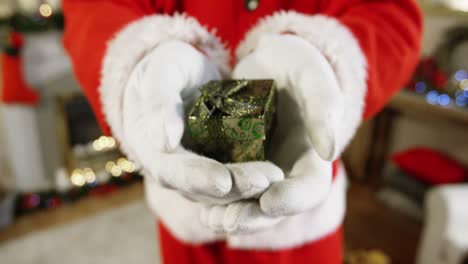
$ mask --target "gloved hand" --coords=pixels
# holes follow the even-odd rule
[[[123,146],[129,156],[140,164],[146,175],[151,175],[163,186],[174,189],[190,199],[210,204],[224,204],[241,199],[254,197],[259,195],[272,183],[283,179],[282,171],[271,163],[265,162],[253,162],[234,164],[222,164],[214,160],[193,153],[183,148],[181,141],[184,131],[184,111],[198,95],[198,86],[210,80],[222,78],[216,67],[204,55],[191,45],[180,41],[169,41],[161,44],[139,62],[134,69],[127,84],[123,105]]]
[[[272,142],[272,161],[283,169],[287,179],[273,184],[258,200],[241,201],[222,206],[207,206],[201,214],[201,221],[212,229],[232,234],[249,233],[272,226],[288,216],[311,210],[326,198],[332,182],[332,161],[339,155],[343,148],[345,139],[340,137],[339,131],[344,118],[343,95],[333,70],[329,63],[319,50],[304,40],[294,35],[263,35],[259,41],[255,50],[238,63],[233,73],[233,78],[246,78],[251,79],[272,78],[276,80],[279,88],[278,101],[278,124]]]

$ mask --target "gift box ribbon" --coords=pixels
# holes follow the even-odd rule
[[[252,96],[245,98],[237,98],[234,96],[242,90],[247,88],[250,83],[246,80],[238,80],[223,86],[215,82],[211,82],[200,88],[202,94],[201,98],[202,104],[200,104],[199,115],[202,118],[210,118],[217,110],[227,115],[238,117],[250,116],[258,114],[264,109],[259,100]]]
[[[243,90],[247,89],[249,85],[249,81],[245,80],[237,80],[222,84],[218,82],[210,82],[201,87],[200,86],[201,97],[195,108],[194,115],[204,124],[197,129],[191,129],[192,135],[199,135],[203,134],[202,131],[206,131],[208,136],[212,138],[225,138],[226,131],[224,131],[222,116],[241,117],[252,117],[261,114],[264,108],[262,101],[265,99],[246,94],[240,94]]]

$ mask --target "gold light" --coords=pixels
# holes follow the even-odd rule
[[[112,161],[108,161],[105,165],[105,169],[107,172],[111,172],[113,167],[117,165]]]
[[[93,148],[97,151],[102,151],[102,150],[114,148],[116,145],[116,140],[112,137],[100,136],[99,138],[93,141]]]
[[[135,167],[134,163],[124,158],[119,158],[117,162],[117,163],[123,171],[131,173],[134,172],[135,168]]]
[[[116,165],[112,167],[111,172],[112,176],[117,177],[121,176],[122,172],[122,169],[118,166]]]
[[[86,183],[86,179],[83,173],[83,170],[79,169],[74,169],[71,176],[71,182],[75,185],[80,187],[84,185]]]
[[[460,90],[461,89],[463,90],[468,89],[468,79],[465,79],[463,80],[459,83]]]
[[[87,183],[92,183],[96,181],[96,177],[94,171],[90,168],[85,168],[83,171],[85,179]]]
[[[121,167],[123,167],[125,163],[126,165],[127,161],[126,159],[122,157],[123,158],[119,158],[117,161],[117,164]]]
[[[108,147],[111,148],[115,147],[116,143],[115,139],[112,137],[108,137]]]
[[[39,12],[43,17],[47,17],[46,18],[51,16],[53,12],[52,8],[49,4],[45,3],[44,3],[39,6]]]
[[[94,140],[93,144],[93,148],[97,151],[101,151],[103,148],[103,147],[100,140],[96,139],[98,140]]]
[[[127,161],[127,164],[126,162],[123,168],[123,170],[129,173],[130,173],[134,172],[135,168],[135,166],[133,162],[129,161]]]

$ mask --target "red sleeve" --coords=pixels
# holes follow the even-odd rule
[[[366,0],[356,4],[348,4],[351,6],[343,11],[338,11],[338,20],[349,28],[357,39],[363,52],[367,59],[368,68],[367,83],[367,95],[365,99],[364,119],[368,119],[377,113],[396,92],[402,88],[413,72],[419,57],[422,28],[422,16],[418,5],[412,0],[392,0],[370,1]],[[331,4],[325,8],[335,12]],[[353,2],[346,0],[334,2]]]
[[[368,119],[375,115],[404,84],[411,75],[418,61],[422,28],[422,19],[420,11],[416,3],[411,0],[336,0],[332,1],[322,0],[317,1],[307,0],[291,0],[288,11],[280,11],[264,18],[248,32],[246,36],[237,48],[236,53],[238,60],[246,56],[256,47],[261,35],[268,33],[280,34],[286,32],[294,34],[304,39],[321,52],[328,61],[335,74],[342,93],[344,111],[342,119],[336,132],[339,152],[345,147],[354,134],[357,128],[363,119]]]
[[[105,134],[109,134],[109,129],[104,118],[100,101],[98,91],[102,62],[106,48],[106,43],[121,29],[127,24],[146,15],[156,13],[156,7],[152,0],[97,0],[93,1],[79,0],[63,0],[63,9],[66,20],[66,24],[64,36],[64,45],[71,58],[75,74],[87,97],[93,109],[99,123]]]

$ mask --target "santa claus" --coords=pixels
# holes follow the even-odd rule
[[[72,58],[75,72],[105,132],[119,139],[123,151],[140,166],[145,176],[146,197],[159,222],[162,256],[164,263],[342,263],[342,223],[345,211],[345,172],[337,159],[362,121],[371,118],[408,79],[418,59],[421,33],[421,14],[414,0],[355,1],[343,0],[205,0],[107,0],[93,1],[65,0],[63,6],[66,19],[65,45]],[[184,129],[184,111],[198,94],[196,87],[210,80],[224,78],[273,78],[279,85],[278,126],[274,136],[271,161],[224,164],[188,151],[180,144]]]

